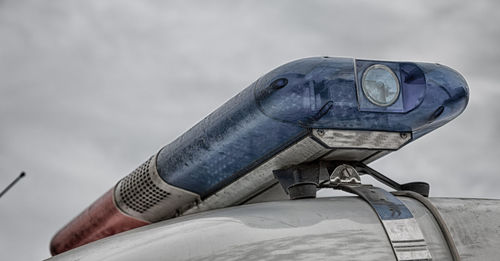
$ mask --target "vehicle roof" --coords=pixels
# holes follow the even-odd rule
[[[51,258],[50,261],[79,260],[240,260],[301,260],[308,259],[319,260],[336,257],[340,260],[395,260],[390,244],[377,216],[366,202],[356,197],[332,197],[312,199],[279,201],[251,204],[205,212],[181,217],[149,225],[94,242]],[[431,200],[439,210],[449,227],[461,256],[466,260],[485,260],[495,258],[500,239],[500,200],[433,198]],[[424,235],[434,260],[451,260],[446,244],[434,219],[425,207],[413,199],[400,197],[414,215]]]

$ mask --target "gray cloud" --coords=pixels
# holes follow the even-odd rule
[[[401,181],[425,180],[431,183],[433,196],[500,197],[495,187],[500,181],[495,162],[499,155],[499,139],[495,136],[500,124],[498,116],[500,92],[496,79],[500,68],[498,3],[494,1],[431,2],[397,3],[390,1],[357,1],[353,3],[337,1],[277,1],[271,2],[237,1],[197,2],[169,1],[0,1],[0,187],[6,185],[23,169],[29,175],[0,200],[0,260],[34,260],[48,257],[48,243],[55,232],[90,203],[143,161],[267,71],[290,60],[315,55],[347,56],[378,59],[428,61],[439,62],[460,70],[471,86],[471,101],[465,113],[453,122],[403,149],[373,164],[378,169]]]

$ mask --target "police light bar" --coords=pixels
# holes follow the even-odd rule
[[[426,63],[375,61],[343,58],[317,57],[297,60],[279,67],[263,76],[149,159],[58,232],[51,241],[51,251],[54,255],[98,239],[136,227],[181,215],[239,204],[277,183],[272,171],[289,166],[320,159],[369,163],[401,147],[457,117],[466,108],[469,92],[467,83],[459,73],[443,65]]]

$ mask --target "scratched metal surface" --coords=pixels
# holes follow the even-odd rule
[[[376,215],[370,207],[362,200],[350,197],[346,198],[272,202],[247,205],[207,212],[158,223],[142,228],[137,229],[95,242],[84,247],[67,252],[50,260],[54,261],[71,260],[244,260],[320,260],[335,257],[345,260],[395,260],[393,252]]]
[[[431,200],[439,209],[441,214],[446,221],[448,226],[457,246],[457,249],[463,261],[468,260],[500,260],[500,200],[478,199],[435,198]]]
[[[395,260],[390,244],[376,215],[367,203],[356,197],[337,197],[302,200],[259,203],[195,214],[158,223],[113,236],[90,244],[49,259],[50,261],[83,260],[305,260]],[[500,218],[500,200],[452,199],[433,198],[432,201],[438,208],[447,222],[463,260],[495,260],[500,254]],[[415,217],[421,228],[434,260],[451,260],[447,247],[437,225],[430,214],[420,203],[408,198],[400,197]]]

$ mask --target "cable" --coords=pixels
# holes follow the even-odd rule
[[[444,237],[454,261],[460,261],[461,259],[452,236],[444,220],[440,214],[437,208],[425,197],[415,192],[411,191],[395,191],[391,193],[396,196],[403,196],[415,199],[425,206],[431,213],[434,217]]]

